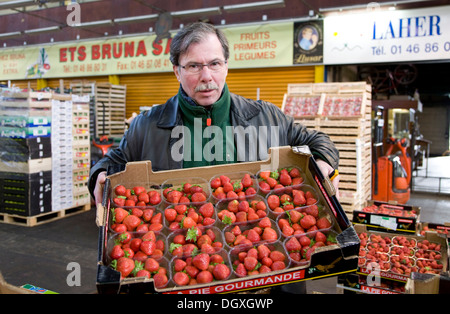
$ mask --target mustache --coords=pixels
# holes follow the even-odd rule
[[[200,92],[206,90],[212,90],[219,89],[219,86],[216,84],[212,82],[211,83],[203,84],[198,85],[195,89],[194,91],[196,92]]]

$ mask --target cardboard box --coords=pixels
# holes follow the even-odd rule
[[[141,292],[202,294],[234,292],[330,276],[356,271],[358,258],[359,244],[359,239],[353,227],[336,198],[334,189],[329,179],[324,179],[318,168],[307,147],[281,147],[269,150],[270,159],[263,161],[251,162],[196,168],[153,172],[150,161],[128,163],[125,167],[107,177],[104,190],[104,202],[97,205],[97,224],[99,228],[99,246],[97,280],[98,293],[114,293],[123,292],[128,293]],[[109,226],[112,189],[119,184],[131,186],[138,182],[152,182],[160,184],[167,180],[200,177],[208,180],[220,173],[247,172],[256,173],[262,169],[275,169],[294,165],[300,167],[306,175],[307,183],[315,188],[318,192],[320,201],[324,206],[334,221],[334,229],[337,233],[337,244],[319,248],[311,257],[310,262],[306,265],[290,267],[280,271],[240,278],[232,276],[227,281],[215,281],[211,283],[185,287],[169,286],[163,289],[155,289],[152,279],[134,278],[126,278],[121,280],[119,272],[109,267],[106,261],[107,248],[106,244],[110,234]]]
[[[6,138],[0,137],[0,147],[2,147],[2,152],[0,155],[2,161],[10,162],[11,161],[20,162],[24,162],[30,159],[35,159],[46,158],[51,157],[51,137],[42,137],[22,139],[16,138]]]
[[[29,174],[22,173],[0,172],[0,212],[23,216],[33,216],[51,211],[52,203],[51,193],[52,179],[51,171],[47,171],[45,172],[41,172]]]
[[[368,228],[368,230],[388,231],[393,231],[411,234],[416,233],[418,224],[420,220],[420,207],[404,205],[400,204],[370,200],[369,200],[361,210],[354,210],[352,222],[359,224],[365,224]]]
[[[449,247],[446,238],[436,233],[429,232],[425,236],[407,235],[395,233],[369,231],[365,225],[356,224],[354,226],[358,235],[362,233],[367,233],[368,237],[375,235],[383,237],[388,237],[392,239],[396,237],[405,237],[410,240],[414,240],[418,243],[424,240],[438,244],[441,246],[440,253],[439,264],[442,264],[442,269],[438,270],[437,272],[444,274],[448,272],[449,254]],[[389,259],[390,264],[390,268],[386,270],[378,269],[376,273],[374,273],[375,268],[367,265],[368,264],[363,265],[363,260],[360,261],[357,273],[361,275],[384,278],[385,279],[397,281],[406,283],[409,278],[411,278],[411,274],[419,271],[413,271],[409,274],[401,274],[392,270],[393,263],[392,259]],[[413,267],[418,265],[417,261],[421,260],[422,261],[426,259],[418,257],[417,259],[416,254],[419,248],[416,246],[413,250],[413,255],[408,255],[413,261]],[[391,257],[398,254],[391,249],[394,247],[399,247],[399,246],[392,244],[387,255]],[[364,258],[361,254],[360,257]]]
[[[58,294],[54,292],[43,288],[42,288],[29,284],[22,285],[21,287],[18,287],[10,284],[5,281],[1,273],[0,274],[0,294]]]

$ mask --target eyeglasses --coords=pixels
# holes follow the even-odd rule
[[[184,69],[189,73],[192,74],[197,74],[201,72],[205,66],[210,70],[213,72],[218,72],[222,70],[227,62],[225,59],[225,61],[221,60],[215,60],[206,64],[196,63],[189,63],[183,66],[181,64],[180,67]]]

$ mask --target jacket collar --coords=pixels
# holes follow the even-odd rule
[[[234,94],[230,92],[231,100],[231,107],[232,121],[236,121],[236,124],[239,125],[245,126],[249,125],[249,120],[259,114],[261,109],[255,101],[250,101],[241,96]],[[172,128],[178,125],[182,125],[181,111],[179,107],[178,99],[177,94],[171,98],[162,106],[161,113],[157,122],[157,126],[161,128]]]

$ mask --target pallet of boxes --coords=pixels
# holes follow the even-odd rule
[[[339,151],[340,157],[339,165],[340,181],[339,185],[340,203],[350,218],[354,209],[358,210],[362,208],[367,200],[371,198],[371,165],[372,161],[371,134],[371,86],[363,82],[349,82],[347,83],[322,83],[300,84],[289,84],[287,92],[284,97],[282,108],[283,112],[294,117],[295,121],[304,125],[310,129],[319,130],[329,135]]]
[[[64,136],[66,144],[72,142],[72,134],[65,133],[57,134],[54,127],[61,124],[60,117],[54,115],[53,94],[49,92],[38,92],[13,88],[1,89],[0,98],[1,133],[0,140],[2,148],[0,162],[0,222],[28,226],[34,226],[64,217],[70,213],[80,212],[80,208],[73,208],[78,205],[72,204],[63,210],[55,205],[60,198],[55,199],[53,192],[54,185],[54,170],[58,162],[53,156],[53,152],[58,149],[59,143],[54,141],[60,136]],[[62,169],[73,181],[72,163]],[[83,210],[89,209],[91,205],[84,205]],[[69,148],[72,153],[72,147],[62,147]],[[69,120],[63,120],[65,124]]]

